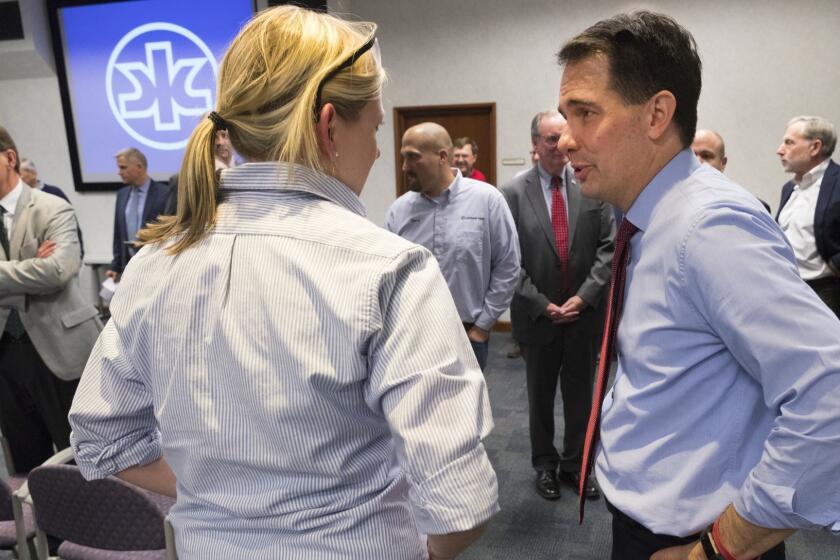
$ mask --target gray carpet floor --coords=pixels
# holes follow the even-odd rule
[[[539,497],[534,490],[534,473],[530,465],[530,453],[524,363],[521,358],[511,359],[505,357],[512,341],[508,333],[494,333],[491,340],[490,353],[486,376],[496,427],[484,443],[499,478],[501,512],[493,519],[485,535],[460,557],[473,560],[508,559],[547,560],[605,560],[610,558],[610,517],[602,500],[588,502],[583,525],[577,523],[577,497],[570,488],[563,487],[560,501],[550,502]],[[799,532],[787,541],[787,560],[840,560],[840,539],[825,532]],[[562,405],[559,392],[556,407],[557,445],[561,444],[563,431]]]

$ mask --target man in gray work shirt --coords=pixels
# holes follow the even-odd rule
[[[519,244],[515,224],[503,196],[495,189],[489,189],[486,184],[462,176],[460,171],[451,167],[453,146],[449,133],[437,123],[422,123],[407,130],[402,138],[401,153],[409,191],[393,203],[387,215],[386,228],[402,237],[426,247],[435,255],[449,288],[480,366],[483,370],[487,362],[489,331],[502,313],[507,309],[519,280],[520,268]]]

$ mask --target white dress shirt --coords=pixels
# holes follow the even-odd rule
[[[552,177],[538,162],[536,166],[549,217],[550,221],[552,218],[552,200],[553,196],[552,192],[551,181]],[[558,176],[561,180],[560,192],[563,198],[568,220],[568,196],[566,186],[567,179],[566,174],[567,169],[572,169],[567,164],[560,172]]]
[[[800,275],[804,280],[814,280],[835,275],[818,253],[814,229],[815,214],[822,180],[830,160],[827,159],[803,175],[802,180],[794,186],[791,196],[783,208],[779,216],[779,223],[794,251]]]
[[[28,188],[23,182],[22,180],[19,180],[16,186],[0,200],[0,204],[5,210],[3,217],[8,238],[11,239],[11,235],[17,203],[23,188]]]

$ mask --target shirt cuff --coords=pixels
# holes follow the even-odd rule
[[[486,331],[490,331],[496,322],[496,319],[492,318],[483,311],[474,322],[474,325]]]
[[[134,436],[124,438],[103,447],[94,443],[79,442],[75,432],[71,433],[70,439],[76,461],[82,475],[87,480],[102,479],[120,472],[130,467],[149,464],[161,457],[160,432],[156,431],[138,439]]]
[[[468,530],[486,521],[499,511],[497,479],[483,446],[480,442],[473,450],[449,464],[430,478],[417,485],[411,480],[410,500],[419,531],[424,534],[439,535]]]
[[[751,477],[746,481],[739,494],[733,503],[736,512],[747,521],[757,526],[772,529],[826,529],[840,536],[840,521],[828,502],[817,518],[806,516],[796,510],[796,490],[790,487],[761,482]]]

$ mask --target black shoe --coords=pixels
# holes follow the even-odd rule
[[[536,478],[536,489],[538,494],[542,497],[548,500],[556,500],[560,498],[560,490],[558,485],[555,471],[553,470],[538,470]]]
[[[580,474],[577,472],[569,472],[560,470],[558,474],[558,480],[571,487],[579,496],[580,482]],[[588,477],[584,488],[584,494],[586,499],[591,500],[596,500],[600,498],[600,493],[593,480]]]

